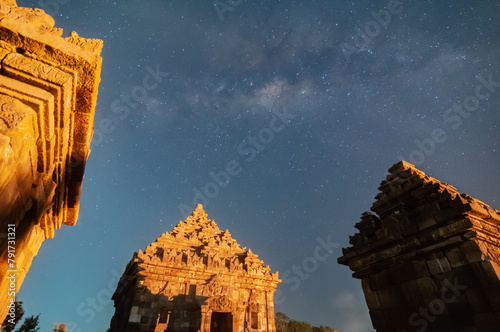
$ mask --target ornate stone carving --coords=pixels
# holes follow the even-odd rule
[[[208,284],[203,285],[202,288],[201,294],[208,297],[215,297],[220,296],[226,293],[228,293],[228,285],[224,283],[223,282],[219,276],[214,274],[211,278],[207,283]]]
[[[0,81],[0,226],[4,231],[0,231],[0,321],[5,318],[8,300],[7,259],[6,232],[8,223],[16,228],[16,291],[20,287],[33,258],[45,239],[53,237],[55,232],[62,224],[75,225],[78,216],[79,200],[86,158],[89,151],[101,64],[100,43],[74,36],[67,39],[61,38],[62,29],[54,28],[54,20],[42,10],[18,7],[13,0],[0,0],[0,58],[1,62]]]
[[[6,131],[8,129],[12,129],[19,125],[26,116],[25,112],[23,112],[23,109],[29,108],[18,100],[2,94],[0,94],[0,118],[3,122],[5,128],[2,130],[2,124],[0,123],[0,131]]]
[[[233,312],[235,308],[235,304],[231,301],[230,297],[226,295],[221,295],[221,296],[211,299],[210,304],[210,309],[215,312]]]
[[[132,331],[135,327],[128,324],[125,318],[129,313],[132,306],[142,306],[148,317],[147,329],[165,328],[156,318],[163,313],[154,308],[166,308],[169,323],[167,331],[172,332],[180,331],[183,327],[203,331],[210,331],[212,313],[226,313],[232,316],[233,330],[242,332],[250,328],[248,318],[244,314],[251,309],[253,313],[261,313],[254,317],[270,317],[261,331],[274,332],[274,304],[273,297],[264,294],[273,294],[279,281],[277,272],[272,274],[269,268],[249,250],[243,248],[231,237],[229,232],[220,230],[212,220],[207,219],[207,214],[199,204],[192,215],[174,227],[172,231],[161,236],[143,252],[139,251],[128,265],[124,273],[123,280],[139,280],[137,284],[124,286],[121,282],[113,296],[116,311],[111,324],[111,331]]]
[[[48,31],[54,33],[60,38],[62,34],[62,29],[53,28],[55,23],[52,17],[47,14],[41,9],[34,9],[22,7],[19,7],[11,2],[8,9],[8,13],[4,19],[11,20],[17,24],[27,26],[32,26],[42,30]]]
[[[79,37],[77,33],[74,31],[70,33],[69,37],[65,38],[65,40],[86,50],[90,52],[95,54],[99,54],[100,53],[103,46],[103,41],[99,39],[93,39],[83,38]]]
[[[252,292],[250,298],[248,302],[249,302],[249,306],[250,312],[258,312],[259,310],[259,301],[255,292]]]

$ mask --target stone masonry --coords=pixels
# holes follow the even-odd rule
[[[453,186],[440,182],[417,169],[412,164],[402,161],[392,167],[388,176],[381,184],[376,200],[371,209],[376,215],[369,212],[363,214],[360,222],[354,226],[360,231],[350,238],[351,247],[343,249],[343,256],[338,259],[338,263],[346,265],[354,272],[352,277],[360,279],[373,325],[377,332],[416,331],[452,331],[485,332],[500,331],[500,212],[465,194],[460,194]]]
[[[279,282],[278,273],[271,273],[269,268],[251,251],[241,247],[231,236],[227,230],[223,231],[218,228],[214,221],[207,219],[207,215],[199,203],[194,212],[184,221],[179,223],[172,231],[161,236],[143,252],[139,251],[128,264],[113,296],[116,310],[111,322],[111,331],[116,332],[139,331],[200,332],[229,332],[258,331],[275,332],[274,303],[274,293]]]
[[[89,152],[100,71],[102,40],[80,38],[74,31],[67,38],[62,38],[62,29],[54,28],[54,20],[42,10],[18,7],[14,0],[0,0],[0,57],[1,61],[0,76],[0,323],[6,317],[8,305],[21,285],[29,268],[43,241],[54,236],[54,231],[60,228],[62,224],[73,225],[77,222],[80,195],[85,165]]]

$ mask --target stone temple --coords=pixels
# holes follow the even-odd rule
[[[207,215],[199,203],[192,214],[180,223],[169,233],[163,234],[143,252],[139,250],[128,264],[113,296],[115,311],[111,324],[111,332],[143,331],[194,332],[227,332],[260,331],[275,332],[274,303],[274,293],[280,281],[277,272],[271,273],[270,268],[251,251],[241,247],[231,236],[228,231],[221,231],[214,221],[207,219]]]
[[[338,259],[338,263],[346,265],[354,272],[352,277],[360,279],[373,325],[377,332],[416,331],[438,332],[447,331],[487,332],[500,331],[500,211],[493,209],[486,204],[465,194],[461,194],[452,186],[428,176],[413,165],[403,161],[393,166],[379,188],[380,192],[371,208],[375,214],[366,211],[355,227],[360,231],[350,238],[351,247],[343,249],[343,256]]]
[[[63,30],[54,27],[54,20],[42,10],[18,7],[14,0],[0,0],[0,57],[1,61],[0,78],[0,323],[7,314],[7,304],[14,299],[14,293],[18,291],[35,256],[44,240],[52,238],[61,225],[75,225],[78,217],[79,203],[86,160],[90,152],[90,146],[98,86],[100,79],[102,40],[80,38],[74,31],[66,38],[62,37]]]

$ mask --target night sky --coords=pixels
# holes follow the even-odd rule
[[[163,233],[168,232],[200,202],[221,229],[228,229],[239,244],[251,249],[283,279],[276,297],[276,309],[295,319],[352,332],[373,331],[359,281],[352,278],[349,268],[336,263],[363,212],[369,210],[388,169],[402,158],[415,164],[424,172],[498,209],[500,205],[500,19],[500,4],[495,1],[376,1],[276,1],[215,1],[145,1],[18,0],[19,6],[45,8],[67,36],[73,30],[83,37],[103,39],[103,63],[94,127],[95,132],[85,174],[79,220],[75,227],[63,226],[52,239],[44,242],[19,293],[27,315],[40,314],[43,332],[56,322],[65,322],[72,332],[105,331],[115,310],[110,297],[133,252],[143,249]],[[314,257],[317,246],[324,258],[322,262]]]

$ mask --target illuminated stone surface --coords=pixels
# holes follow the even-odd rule
[[[80,38],[74,31],[66,38],[62,38],[62,29],[53,28],[54,20],[42,10],[18,7],[14,0],[0,0],[0,55],[1,61],[0,82],[0,291],[0,321],[4,320],[7,310],[9,283],[5,275],[8,270],[16,270],[15,287],[17,292],[29,268],[43,241],[54,236],[54,231],[60,228],[62,224],[73,225],[77,222],[80,195],[85,165],[89,152],[96,99],[100,73],[102,40]],[[7,248],[7,227],[10,223],[15,225],[15,247]],[[9,250],[15,249],[15,266],[7,265],[7,255]]]
[[[355,278],[360,278],[374,328],[379,332],[400,331],[469,331],[480,332],[499,331],[500,321],[500,212],[465,194],[460,194],[453,186],[442,183],[419,170],[413,165],[403,161],[393,166],[385,181],[381,182],[380,191],[371,209],[376,215],[366,212],[355,226],[360,232],[349,238],[351,247],[343,249],[343,256],[338,259],[339,263],[349,266]]]
[[[275,331],[274,306],[274,292],[280,281],[277,273],[271,273],[269,268],[250,250],[243,248],[230,236],[229,232],[220,230],[214,221],[208,219],[201,205],[197,205],[195,211],[184,221],[179,223],[172,231],[161,236],[143,252],[139,251],[128,264],[113,296],[115,307],[115,314],[111,323],[111,331],[164,331],[175,332],[222,331]]]

